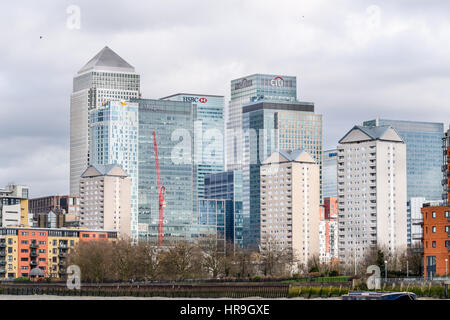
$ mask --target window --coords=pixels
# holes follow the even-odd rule
[[[432,247],[435,248],[436,248],[436,241],[432,241]]]
[[[449,233],[450,231],[450,226],[445,226],[445,232]]]
[[[445,217],[448,218],[450,218],[450,211],[446,211],[445,213]]]
[[[432,212],[432,218],[436,218],[436,212]]]
[[[433,226],[432,229],[432,233],[436,233],[436,226]]]

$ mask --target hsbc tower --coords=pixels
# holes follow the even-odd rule
[[[196,171],[194,174],[197,185],[196,189],[198,193],[198,198],[203,198],[205,193],[204,190],[204,177],[208,174],[224,171],[224,96],[200,94],[178,93],[160,99],[165,100],[188,102],[196,105],[194,119],[194,166]]]

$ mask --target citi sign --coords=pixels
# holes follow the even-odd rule
[[[283,87],[284,85],[284,81],[282,77],[278,76],[276,77],[275,78],[271,80],[270,84],[272,85],[270,86],[274,86]]]
[[[205,103],[207,102],[207,98],[202,97],[198,98],[200,97],[183,97],[183,101],[186,102],[191,102],[195,103],[199,102],[201,103]]]

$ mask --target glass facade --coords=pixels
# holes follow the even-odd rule
[[[444,127],[442,123],[377,119],[375,120],[367,121],[363,123],[364,126],[385,125],[391,125],[405,142],[407,155],[407,198],[408,200],[414,197],[423,197],[429,201],[442,199],[442,184],[441,186],[443,161],[442,152],[442,139],[444,136]]]
[[[323,152],[323,198],[338,197],[337,184],[337,148],[332,150],[327,150]]]
[[[135,72],[135,69],[109,48],[105,47],[92,59],[83,67],[80,69],[73,79],[73,90],[70,103],[70,194],[79,195],[79,186],[80,176],[90,163],[89,130],[89,111],[93,109],[101,107],[103,103],[110,101],[128,101],[132,99],[140,98],[140,75]]]
[[[204,198],[204,179],[207,174],[218,172],[222,172],[224,168],[224,121],[223,117],[224,111],[224,96],[200,95],[180,93],[163,98],[165,100],[188,102],[194,104],[197,111],[194,125],[194,130],[195,156],[194,160],[197,171],[197,184],[198,198]]]
[[[156,133],[161,185],[165,187],[165,199],[166,205],[163,212],[163,225],[164,241],[190,240],[200,232],[194,230],[198,218],[195,214],[197,205],[196,186],[196,172],[193,162],[193,128],[196,111],[192,104],[187,102],[146,99],[138,99],[139,107],[139,128],[138,147],[139,159],[138,164],[139,236],[153,242],[157,242],[159,214],[159,206],[153,132]]]
[[[243,190],[244,247],[255,247],[259,245],[260,235],[260,164],[276,150],[289,150],[302,149],[309,153],[322,169],[322,115],[314,114],[314,104],[307,102],[289,102],[259,101],[245,106],[243,111],[244,145]]]
[[[243,227],[242,204],[242,171],[226,171],[228,172],[223,172],[205,175],[205,199],[215,199],[227,201],[226,227],[225,231],[226,233],[226,241],[233,243],[236,248],[236,246],[243,247]]]
[[[138,216],[138,133],[139,129],[138,114],[138,103],[124,103],[117,101],[112,101],[99,108],[91,110],[89,117],[90,127],[90,146],[91,164],[98,164],[103,165],[112,164],[116,164],[120,165],[130,178],[131,182],[131,235],[134,240],[137,236]]]
[[[264,74],[255,74],[239,78],[231,81],[231,92],[228,110],[228,116],[226,130],[226,162],[227,170],[241,169],[243,161],[242,156],[243,149],[242,140],[242,114],[243,106],[248,103],[261,100],[290,101],[295,101],[297,96],[297,89],[296,77]]]

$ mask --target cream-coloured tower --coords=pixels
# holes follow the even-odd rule
[[[294,254],[294,260],[305,265],[310,257],[319,255],[319,226],[320,194],[320,167],[307,152],[300,150],[275,151],[263,162],[260,170],[261,186],[261,251],[268,250],[273,246],[289,250]]]
[[[130,179],[122,168],[117,165],[91,165],[82,173],[80,181],[80,223],[81,227],[90,229],[113,230],[118,232],[120,237],[130,238],[131,202],[131,186]]]
[[[370,249],[385,249],[391,253],[406,248],[407,242],[407,209],[406,156],[406,145],[394,129],[390,126],[355,126],[339,141],[337,174],[338,178],[338,231],[339,263],[354,268],[366,254],[370,254]]]

